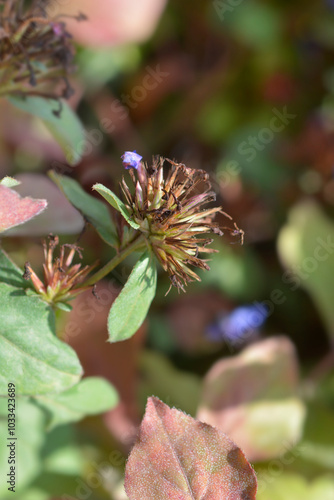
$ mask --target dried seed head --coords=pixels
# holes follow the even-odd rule
[[[7,95],[13,94],[36,95],[57,99],[61,97],[68,98],[73,92],[67,78],[74,68],[73,63],[74,50],[71,41],[71,35],[67,32],[65,23],[61,20],[61,16],[53,20],[48,18],[47,2],[40,0],[29,2],[22,0],[0,0],[0,81],[3,93]],[[55,90],[59,81],[66,82],[61,93]]]
[[[224,213],[220,207],[208,208],[202,208],[207,204],[216,200],[216,195],[212,192],[208,174],[202,170],[194,170],[171,160],[165,159],[170,165],[168,174],[164,176],[164,158],[156,157],[150,166],[138,161],[135,165],[131,165],[130,156],[135,153],[128,152],[122,157],[127,159],[126,164],[133,167],[129,172],[134,185],[134,189],[130,189],[123,178],[121,185],[126,205],[132,215],[133,221],[137,223],[161,265],[169,275],[172,285],[184,291],[187,283],[200,279],[190,266],[209,271],[207,261],[198,257],[199,253],[212,253],[216,251],[206,247],[214,240],[203,237],[205,233],[223,234],[214,218],[217,213],[225,214],[230,220],[232,218]],[[234,234],[238,230],[235,225]]]
[[[43,266],[44,272],[44,281],[41,281],[28,262],[26,262],[23,278],[27,280],[31,280],[36,292],[42,296],[43,300],[52,305],[56,305],[60,303],[65,303],[72,299],[82,292],[91,287],[85,285],[84,280],[96,264],[81,268],[81,264],[71,264],[76,253],[82,259],[81,249],[75,245],[65,244],[60,247],[59,257],[54,257],[54,251],[59,243],[59,238],[50,234],[48,242],[44,241],[43,245],[44,249],[44,262]]]

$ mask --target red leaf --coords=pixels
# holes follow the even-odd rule
[[[209,425],[195,420],[182,412],[175,409],[171,409],[157,398],[153,397],[148,399],[145,416],[142,422],[138,439],[129,457],[126,468],[125,488],[130,500],[254,500],[257,488],[255,473],[242,452],[226,435]]]
[[[17,192],[0,184],[0,233],[12,227],[19,225],[29,220],[40,213],[47,207],[47,200],[37,199],[37,200],[27,197],[22,199]]]

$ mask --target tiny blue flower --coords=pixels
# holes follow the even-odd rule
[[[121,157],[121,158],[126,169],[133,168],[137,169],[143,157],[136,153],[136,149],[132,152],[130,151],[126,151]]]
[[[210,325],[207,330],[207,335],[210,340],[215,341],[219,341],[223,340],[232,346],[241,345],[245,343],[251,338],[258,334],[260,328],[265,322],[269,315],[269,314],[265,307],[258,304],[256,305],[247,305],[238,307],[228,313],[223,314],[218,320],[218,321]]]

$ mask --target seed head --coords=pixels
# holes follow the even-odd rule
[[[59,257],[54,258],[54,251],[59,243],[59,237],[50,235],[48,244],[45,240],[43,244],[44,250],[44,262],[43,266],[44,274],[44,281],[41,281],[28,262],[26,262],[23,278],[27,280],[31,280],[36,292],[49,304],[55,306],[60,306],[72,299],[87,289],[92,287],[84,285],[85,278],[96,265],[82,267],[80,263],[72,265],[73,259],[76,253],[82,258],[81,249],[75,245],[65,244],[60,247]]]
[[[218,223],[213,220],[216,214],[220,213],[231,219],[220,207],[202,209],[207,203],[215,201],[216,197],[212,190],[208,175],[205,171],[192,169],[167,159],[165,160],[171,165],[168,174],[164,176],[164,158],[156,157],[150,167],[142,162],[138,162],[135,168],[131,168],[129,172],[135,188],[130,189],[123,178],[121,185],[126,204],[132,218],[139,226],[138,230],[145,236],[147,245],[151,247],[156,257],[169,276],[172,285],[184,291],[184,286],[195,280],[201,281],[199,276],[193,271],[192,267],[209,270],[207,260],[200,258],[199,254],[216,252],[216,250],[207,247],[214,241],[204,235],[208,233],[223,234]]]
[[[71,36],[66,30],[66,25],[59,16],[52,20],[47,17],[47,2],[40,0],[34,0],[30,3],[23,0],[0,0],[0,81],[2,93],[9,95],[20,94],[37,95],[57,99],[61,97],[69,98],[73,92],[67,78],[69,73],[74,69],[73,64],[74,50],[71,41]],[[63,81],[65,85],[61,93],[54,90],[58,81]]]

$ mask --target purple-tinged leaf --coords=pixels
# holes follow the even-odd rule
[[[14,227],[27,221],[39,214],[47,207],[47,201],[42,199],[33,199],[29,197],[23,198],[15,191],[5,186],[0,185],[0,233],[12,227]]]
[[[267,460],[279,456],[285,451],[283,443],[297,443],[301,436],[305,415],[305,408],[303,403],[298,397],[298,384],[299,372],[295,349],[292,343],[287,337],[279,336],[259,342],[248,347],[239,355],[223,359],[214,364],[204,379],[202,395],[198,411],[197,418],[226,432],[245,452],[249,459],[253,461]]]
[[[7,236],[26,236],[30,235],[39,236],[44,236],[51,233],[56,234],[76,234],[81,232],[84,226],[84,220],[81,214],[74,208],[61,191],[47,176],[41,174],[31,173],[17,174],[17,179],[22,182],[15,190],[23,197],[29,195],[35,198],[46,197],[48,202],[48,209],[37,218],[32,220],[25,224],[10,230]]]
[[[171,409],[157,398],[153,397],[148,400],[145,416],[142,423],[137,441],[129,457],[126,468],[125,488],[130,500],[214,500],[222,499],[227,500],[255,500],[257,485],[255,473],[242,452],[226,435],[209,425],[195,420],[182,412],[175,409]]]

